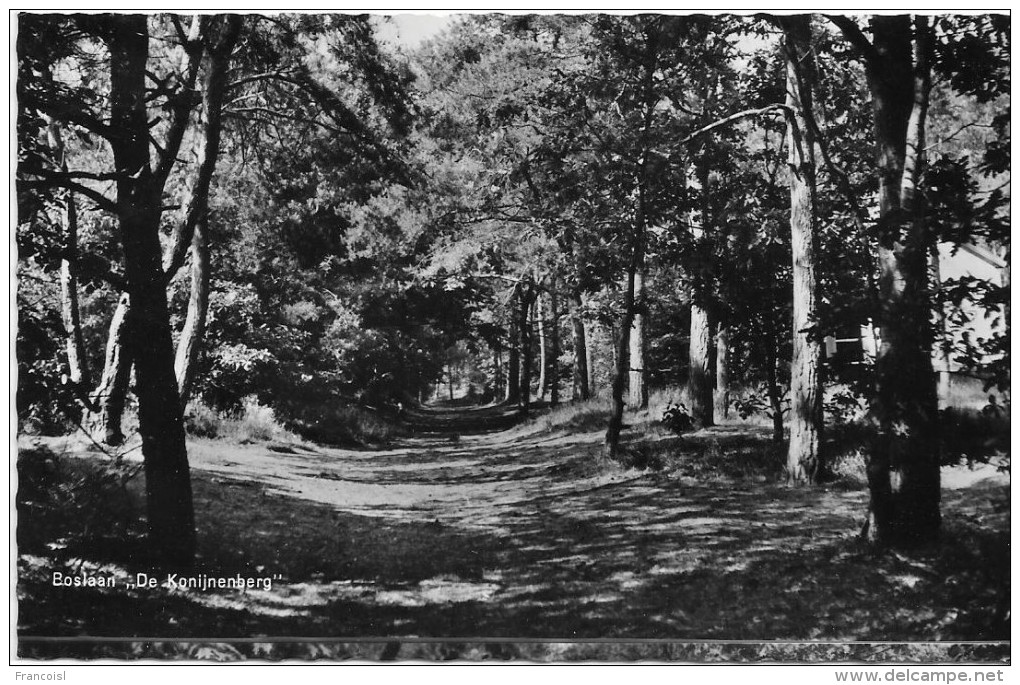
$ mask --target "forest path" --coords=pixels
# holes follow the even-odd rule
[[[472,637],[858,640],[1009,639],[1009,480],[989,472],[958,472],[943,482],[947,546],[937,554],[878,556],[855,542],[868,498],[863,488],[790,488],[752,476],[698,476],[707,451],[725,455],[743,451],[751,460],[764,458],[768,438],[752,427],[722,426],[668,441],[676,457],[665,471],[645,471],[596,465],[603,432],[549,434],[533,423],[479,433],[429,432],[379,450],[348,450],[298,443],[236,445],[220,440],[194,440],[189,443],[199,547],[197,571],[215,576],[274,577],[271,590],[89,590],[70,597],[51,588],[44,556],[23,556],[21,576],[37,607],[24,627],[31,634],[63,634],[73,613],[75,629],[91,635],[393,637]],[[152,569],[109,557],[118,575]],[[470,414],[458,409],[443,417],[446,428]],[[130,484],[140,502],[144,482],[141,476]]]
[[[194,469],[214,476],[217,485],[255,484],[259,492],[247,493],[263,511],[250,521],[253,533],[290,560],[282,564],[308,570],[308,582],[292,582],[244,608],[264,620],[297,606],[305,621],[287,628],[303,634],[594,637],[708,637],[732,639],[873,639],[931,635],[930,623],[960,609],[938,589],[938,573],[907,559],[880,564],[853,542],[867,505],[862,489],[794,489],[756,479],[693,479],[674,473],[596,467],[603,432],[564,434],[541,432],[533,424],[473,434],[449,434],[472,413],[458,408],[439,416],[443,428],[386,449],[366,451],[290,446],[245,449],[243,456],[195,445],[191,451]],[[683,438],[686,443],[710,442],[719,450],[766,444],[753,428],[722,426]],[[199,506],[199,521],[222,521],[219,509],[204,514]],[[295,499],[320,506],[296,513]],[[965,504],[978,510],[990,503],[972,497]],[[500,421],[499,407],[481,412]],[[692,448],[691,460],[704,455]]]
[[[273,493],[308,500],[360,515],[444,523],[469,528],[503,531],[507,522],[540,505],[542,500],[647,477],[643,472],[599,471],[594,464],[602,432],[573,435],[542,434],[516,424],[519,420],[515,411],[499,406],[477,408],[417,411],[409,418],[415,434],[383,449],[355,450],[303,444],[269,444],[268,449],[228,448],[219,441],[196,441],[189,450],[192,468],[232,480],[255,481]]]

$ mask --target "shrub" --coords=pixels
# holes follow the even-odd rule
[[[285,423],[286,427],[306,439],[330,445],[343,446],[378,445],[385,444],[404,434],[404,428],[388,420],[378,412],[366,408],[353,405],[335,405],[311,406],[298,408],[292,407]]]
[[[685,404],[670,404],[663,412],[661,422],[667,429],[674,433],[679,434],[692,430],[694,426],[693,420]]]
[[[284,439],[295,439],[296,437],[280,424],[271,408],[262,405],[253,397],[248,397],[243,400],[241,410],[236,412],[226,411],[218,411],[198,402],[191,403],[185,416],[185,424],[189,434],[200,437],[220,438],[243,444]]]
[[[644,443],[640,443],[630,446],[626,446],[621,449],[618,460],[623,466],[634,469],[659,471],[665,469],[666,461],[662,452],[653,445]]]
[[[1003,406],[996,403],[990,403],[980,410],[948,408],[940,411],[940,431],[942,446],[942,464],[955,464],[965,461],[969,464],[980,463],[987,463],[997,455],[1008,455],[1010,450],[1010,421],[1008,413]]]
[[[19,485],[16,501],[19,513],[18,544],[27,549],[44,544],[57,549],[66,548],[76,552],[93,547],[103,540],[122,540],[127,532],[138,520],[137,506],[128,489],[128,482],[141,470],[141,465],[127,463],[120,459],[101,462],[84,459],[60,458],[43,446],[19,451],[17,462]]]

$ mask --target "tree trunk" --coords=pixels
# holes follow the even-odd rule
[[[692,302],[691,311],[689,359],[688,398],[690,405],[690,413],[693,420],[700,427],[713,426],[713,381],[710,362],[711,346],[711,329],[708,312],[703,306]]]
[[[605,458],[612,459],[616,457],[618,451],[620,434],[622,430],[625,405],[624,396],[624,386],[627,380],[629,363],[629,339],[635,313],[636,278],[644,259],[644,247],[645,237],[643,185],[639,185],[638,198],[632,256],[628,269],[623,306],[623,318],[618,328],[618,338],[616,344],[616,353],[611,395],[612,402],[610,418],[604,440],[603,451]]]
[[[538,396],[540,400],[544,401],[547,395],[549,379],[548,372],[547,338],[542,297],[541,293],[538,293],[535,300],[535,309],[536,313],[535,318],[537,325],[538,333],[539,367]]]
[[[105,354],[103,372],[98,384],[90,395],[91,410],[86,419],[86,428],[94,440],[113,446],[122,445],[124,438],[122,427],[122,417],[130,381],[131,363],[129,350],[127,345],[129,320],[128,316],[130,297],[124,292],[120,297],[111,321]]]
[[[78,232],[77,209],[73,192],[66,189],[63,193],[63,210],[60,222],[62,226],[62,255],[60,267],[61,310],[65,336],[65,347],[68,369],[68,379],[79,396],[83,397],[84,389],[90,385],[88,365],[81,325],[77,278]],[[68,168],[63,140],[58,124],[51,119],[47,119],[47,132],[48,142],[60,172],[67,173]]]
[[[534,295],[530,279],[522,287],[519,314],[520,318],[519,327],[521,354],[520,399],[519,405],[522,414],[526,414],[530,409],[531,395],[531,384],[533,361],[532,335],[530,315],[534,299]]]
[[[941,403],[945,403],[949,396],[950,386],[952,339],[947,327],[947,316],[946,307],[943,301],[943,293],[938,244],[933,241],[929,247],[930,253],[930,269],[938,329],[935,333],[933,344],[936,348],[940,368],[936,370],[938,381],[938,396]]]
[[[589,360],[588,342],[584,322],[581,315],[583,305],[580,290],[574,290],[571,295],[572,304],[570,314],[573,336],[574,361],[573,372],[573,399],[583,401],[590,398],[589,374],[588,364]]]
[[[633,263],[628,271],[623,304],[624,313],[623,320],[617,329],[618,333],[615,345],[614,371],[612,379],[611,400],[612,401],[610,419],[604,441],[603,451],[605,458],[614,459],[618,451],[619,442],[625,405],[624,398],[624,387],[628,372],[629,337],[634,315],[635,267]]]
[[[716,336],[716,371],[715,378],[716,384],[714,400],[714,417],[718,420],[728,419],[730,398],[729,391],[729,330],[720,324]]]
[[[204,336],[209,300],[209,284],[210,278],[209,251],[204,218],[195,227],[193,235],[191,273],[191,289],[185,323],[179,340],[175,362],[175,370],[182,406],[186,406],[189,397],[201,341]]]
[[[493,366],[494,370],[493,387],[493,392],[492,396],[494,401],[499,398],[503,391],[502,364],[502,346],[498,338],[494,341],[493,350]]]
[[[628,406],[633,409],[643,409],[648,407],[648,394],[646,368],[646,350],[645,327],[646,309],[644,265],[640,264],[635,275],[635,310],[629,338],[629,388]]]
[[[507,366],[507,380],[505,401],[509,404],[519,405],[521,396],[520,391],[520,339],[518,310],[521,297],[520,285],[517,285],[511,298],[510,307],[509,337],[510,345]]]
[[[927,268],[928,231],[917,189],[924,166],[925,126],[930,86],[931,31],[927,17],[917,15],[912,29],[910,16],[875,16],[871,21],[873,44],[867,45],[862,33],[840,26],[859,45],[865,44],[866,65],[872,100],[879,169],[879,323],[881,340],[875,363],[876,397],[870,409],[879,429],[867,466],[871,502],[867,532],[868,538],[879,545],[913,546],[937,541],[941,522],[937,398],[931,355],[932,348],[931,313]]]
[[[550,314],[551,318],[550,341],[551,346],[550,355],[550,401],[553,406],[559,405],[560,397],[560,371],[559,358],[560,354],[559,299],[556,287],[556,281],[552,280],[552,287],[550,293]]]
[[[711,323],[707,306],[703,301],[708,294],[691,287],[691,300],[689,350],[689,368],[687,393],[692,421],[696,426],[705,427],[714,425],[713,414],[713,391],[714,381],[712,377],[711,358]],[[695,224],[692,230],[695,238],[704,238],[710,229],[712,221],[709,168],[706,162],[702,161],[694,168],[700,184],[701,205],[700,214],[700,230]]]
[[[768,391],[773,427],[772,441],[777,445],[781,445],[784,439],[784,432],[782,390],[779,384],[777,374],[777,366],[779,362],[774,338],[769,341],[769,352],[766,377],[767,376]]]
[[[204,335],[208,308],[210,270],[208,236],[208,194],[219,153],[223,102],[230,57],[240,29],[240,16],[222,17],[213,27],[207,17],[209,63],[204,81],[203,96],[203,114],[200,121],[199,170],[186,205],[187,209],[183,225],[191,227],[184,234],[191,233],[191,290],[185,324],[179,341],[175,362],[175,369],[182,406],[187,404],[194,375],[194,369]],[[174,249],[172,245],[168,252],[170,264],[168,279],[173,273]]]
[[[787,103],[794,113],[787,115],[787,141],[789,176],[793,295],[793,350],[791,372],[790,438],[787,456],[787,481],[792,484],[806,484],[815,482],[821,465],[822,391],[820,380],[821,340],[811,329],[816,318],[815,237],[815,183],[814,136],[807,122],[811,109],[811,89],[814,81],[811,57],[811,31],[809,15],[796,15],[782,19],[785,36]]]
[[[594,323],[589,324],[582,322],[582,324],[585,328],[586,343],[586,361],[588,376],[589,397],[593,397],[597,394],[599,387],[598,382],[596,352],[599,336],[595,333],[600,330],[598,324]]]
[[[174,355],[159,236],[162,187],[150,168],[148,118],[145,106],[146,68],[148,45],[147,17],[143,15],[111,16],[108,42],[110,54],[110,126],[115,133],[110,138],[117,170],[121,172],[117,182],[117,212],[130,300],[128,347],[136,369],[139,422],[145,471],[148,535],[156,557],[175,566],[192,563],[195,549],[195,533],[192,494],[180,397],[173,366]]]

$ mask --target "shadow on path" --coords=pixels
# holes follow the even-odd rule
[[[283,454],[257,446],[239,447],[199,441],[191,445],[202,572],[219,575],[279,576],[271,590],[227,591],[95,589],[55,590],[46,586],[51,561],[39,545],[22,548],[20,593],[22,633],[158,636],[425,636],[430,637],[661,638],[847,640],[1009,639],[1008,486],[992,479],[945,493],[947,539],[939,550],[913,556],[872,554],[854,540],[867,502],[864,491],[786,488],[775,484],[730,480],[698,481],[673,473],[598,469],[595,464],[601,434],[509,436],[505,433],[482,433],[451,440],[435,436],[415,437],[387,450],[371,452],[305,447]],[[148,570],[112,557],[90,559],[84,567],[126,574]],[[503,409],[435,412],[446,428],[478,413],[500,419]],[[755,441],[724,427],[718,437],[743,448]]]

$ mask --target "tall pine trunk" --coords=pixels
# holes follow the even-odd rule
[[[705,427],[713,425],[713,382],[711,366],[711,326],[707,309],[696,302],[692,302],[690,320],[688,398],[691,417],[698,426]]]
[[[648,394],[646,364],[646,339],[645,334],[646,304],[644,267],[642,263],[635,274],[635,310],[629,338],[629,387],[628,406],[633,409],[643,409],[648,407]]]
[[[588,377],[589,397],[594,396],[598,393],[599,387],[599,379],[597,371],[597,363],[596,353],[598,346],[599,335],[596,335],[598,331],[602,330],[597,323],[590,323],[585,322],[584,324],[587,343],[586,349],[587,355],[587,365]]]
[[[521,293],[521,285],[517,283],[511,296],[509,307],[509,329],[508,333],[510,344],[506,369],[506,375],[507,379],[505,400],[507,404],[519,405],[521,400],[520,373],[520,339],[518,311],[520,307],[519,303],[522,298]]]
[[[691,287],[691,296],[689,350],[688,360],[689,366],[687,393],[691,418],[696,426],[704,427],[713,426],[713,382],[711,363],[711,323],[708,309],[703,300],[707,294]],[[712,219],[710,196],[710,176],[707,162],[701,161],[695,169],[700,184],[701,204],[700,232],[698,228],[691,229],[696,237],[704,238],[710,230]]]
[[[625,405],[624,392],[628,371],[629,337],[634,314],[634,301],[636,264],[632,263],[629,268],[624,292],[623,311],[623,320],[618,328],[617,338],[615,342],[615,354],[611,391],[611,411],[603,448],[604,456],[609,459],[615,458],[618,451],[620,434],[622,430]]]
[[[182,410],[173,364],[174,355],[159,236],[162,186],[149,167],[149,123],[145,106],[146,72],[149,35],[145,15],[126,15],[109,18],[110,98],[111,145],[118,172],[116,205],[130,304],[127,312],[129,352],[136,370],[139,423],[145,472],[148,534],[155,556],[172,565],[189,564],[193,560],[195,548],[194,516]]]
[[[547,338],[545,316],[541,292],[539,292],[535,300],[535,318],[537,326],[538,336],[539,362],[538,396],[540,400],[544,401],[547,395],[549,379],[548,370]]]
[[[614,371],[612,379],[610,419],[604,439],[603,454],[608,459],[614,459],[618,453],[620,435],[623,427],[623,415],[625,407],[624,392],[628,374],[629,338],[635,312],[636,277],[644,260],[644,247],[645,237],[643,187],[639,189],[632,254],[628,269],[624,293],[623,310],[623,319],[618,328]]]
[[[793,350],[791,372],[790,438],[787,455],[787,481],[792,484],[814,483],[821,465],[822,391],[820,380],[821,340],[811,329],[816,316],[815,237],[816,232],[814,135],[806,120],[811,116],[813,78],[810,18],[807,14],[783,18],[786,65],[786,103],[788,107],[786,141],[788,153],[793,294]]]
[[[503,391],[502,349],[501,341],[497,338],[494,342],[493,347],[493,367],[492,396],[495,402],[500,397]]]
[[[589,382],[589,357],[588,342],[584,322],[581,315],[583,305],[580,290],[574,290],[571,295],[571,303],[570,316],[573,338],[574,363],[573,368],[573,400],[587,400],[591,397]]]
[[[559,297],[554,278],[550,292],[550,316],[551,320],[550,339],[550,401],[553,406],[558,405],[560,398],[560,365],[559,360],[561,349],[559,316],[560,318]]]
[[[728,328],[720,324],[716,334],[716,370],[715,379],[716,383],[714,399],[714,418],[718,421],[728,418],[730,397],[729,386],[729,332]]]
[[[782,388],[779,383],[777,369],[779,358],[775,337],[772,336],[769,341],[766,377],[771,416],[773,425],[772,440],[775,445],[781,445],[784,439],[783,403]]]
[[[532,333],[530,316],[534,296],[531,281],[526,279],[521,291],[518,331],[520,337],[521,363],[519,398],[519,406],[522,414],[526,414],[530,410],[531,398],[531,385],[533,361]]]

